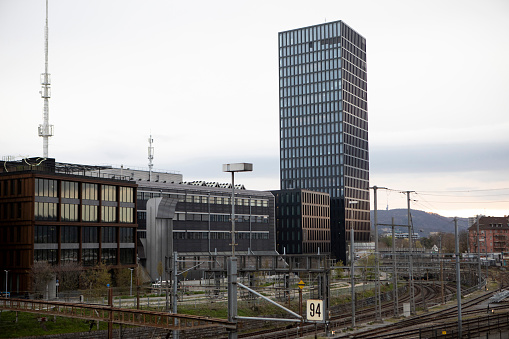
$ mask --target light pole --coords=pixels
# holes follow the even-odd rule
[[[235,257],[235,194],[234,172],[248,172],[253,170],[253,165],[250,163],[234,163],[232,164],[223,164],[223,172],[231,172],[232,178],[232,198],[231,196],[232,202],[232,213],[231,217],[232,225],[231,237],[232,243],[232,257]]]
[[[130,271],[130,296],[132,296],[132,276],[134,268],[128,268]]]
[[[9,270],[4,270],[5,272],[6,277],[5,286],[5,297],[9,296],[8,295],[8,274]]]
[[[232,164],[223,164],[223,172],[231,172],[232,178],[232,213],[231,217],[232,225],[231,236],[232,256],[227,260],[228,282],[228,321],[236,323],[237,311],[237,260],[235,256],[235,193],[234,172],[248,172],[253,170],[253,165],[250,163],[234,163]],[[228,337],[230,339],[238,339],[237,329],[229,330]]]

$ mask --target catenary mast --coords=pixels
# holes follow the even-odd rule
[[[41,96],[44,100],[43,115],[43,123],[39,125],[38,130],[38,135],[43,138],[43,156],[47,158],[48,156],[48,145],[49,137],[53,136],[53,125],[49,125],[49,99],[51,95],[50,83],[51,85],[50,75],[48,72],[48,0],[46,0],[46,17],[44,33],[45,35],[45,72],[41,76],[41,83],[42,87],[40,92]]]

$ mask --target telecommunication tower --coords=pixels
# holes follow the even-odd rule
[[[42,87],[40,92],[41,96],[44,100],[43,117],[43,124],[40,124],[38,128],[38,135],[43,138],[43,157],[48,158],[48,145],[49,137],[53,136],[53,125],[49,125],[49,99],[51,95],[51,90],[50,86],[51,82],[50,75],[48,72],[48,0],[46,0],[46,19],[44,32],[45,34],[45,72],[41,74],[41,83]]]
[[[149,165],[148,163],[149,169],[149,181],[151,181],[151,177],[153,165],[152,160],[153,162],[154,156],[154,147],[152,146],[153,142],[153,139],[151,135],[150,136],[148,140],[149,144],[148,151],[148,155]]]

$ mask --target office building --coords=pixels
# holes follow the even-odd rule
[[[330,241],[330,198],[327,193],[317,192],[301,189],[272,191],[275,197],[276,203],[276,245],[277,251],[281,254],[322,254],[331,252]]]
[[[52,159],[35,158],[18,161],[3,161],[0,168],[0,271],[8,270],[6,275],[0,275],[0,286],[6,286],[5,278],[7,275],[7,290],[15,294],[31,290],[30,270],[37,261],[46,261],[57,268],[66,263],[76,263],[85,268],[94,266],[103,261],[109,268],[136,268],[136,183],[120,178],[106,178],[86,175],[92,170],[100,171],[101,167],[56,162]],[[50,287],[50,292],[54,292],[59,269]]]
[[[366,39],[341,21],[328,23],[286,31],[279,33],[280,163],[281,190],[301,188],[330,194],[331,203],[331,240],[332,254],[338,259],[346,261],[346,251],[345,242],[349,240],[350,228],[355,230],[355,241],[369,241],[370,226],[369,174],[366,47]]]
[[[199,181],[177,184],[148,181],[138,181],[138,192],[137,196],[139,233],[139,251],[140,263],[145,266],[153,281],[157,279],[159,262],[164,263],[176,252],[181,256],[192,258],[209,254],[231,254],[231,231],[232,227],[231,216],[232,209],[231,200],[231,185]],[[236,254],[275,254],[275,237],[274,196],[270,192],[246,190],[242,185],[236,185],[235,193],[236,241]]]

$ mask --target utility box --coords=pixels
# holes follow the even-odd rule
[[[410,310],[410,303],[403,303],[403,316],[406,317],[410,317],[411,313]]]

